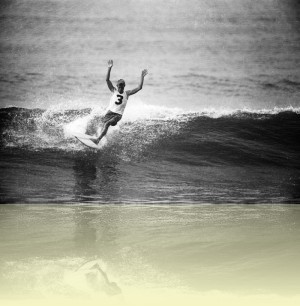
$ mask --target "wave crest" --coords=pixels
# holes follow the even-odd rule
[[[107,142],[102,153],[124,160],[138,160],[142,158],[152,158],[174,162],[198,164],[256,163],[254,164],[271,163],[279,165],[298,167],[299,163],[298,153],[300,149],[297,138],[300,132],[300,109],[291,107],[257,111],[245,110],[228,111],[204,110],[200,112],[184,112],[179,109],[174,109],[145,105],[138,105],[133,112],[129,109],[120,123],[115,127],[111,127],[107,135]],[[72,135],[72,131],[82,133],[95,133],[101,129],[102,123],[103,110],[85,109],[61,110],[51,110],[12,108],[0,109],[1,119],[1,149],[15,148],[28,151],[35,150],[57,150],[65,152],[86,152],[90,150],[77,141]]]

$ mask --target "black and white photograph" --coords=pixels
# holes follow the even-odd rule
[[[295,306],[300,304],[300,3],[294,0],[0,0],[0,301],[1,305],[228,305],[275,305]]]

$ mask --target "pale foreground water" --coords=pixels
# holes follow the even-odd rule
[[[108,305],[112,304],[125,305],[291,305],[299,305],[300,266],[299,262],[300,240],[300,206],[296,205],[112,205],[95,205],[80,204],[76,205],[0,205],[0,293],[1,305],[66,305]]]

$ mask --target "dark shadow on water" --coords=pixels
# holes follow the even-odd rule
[[[80,201],[83,201],[88,197],[92,196],[96,194],[96,191],[92,188],[92,184],[93,182],[97,177],[97,170],[95,164],[95,163],[81,159],[76,159],[73,167],[75,179],[74,194],[76,199]]]
[[[107,203],[114,200],[118,194],[118,166],[118,162],[114,160],[107,161],[101,156],[94,156],[75,158],[73,168],[75,181],[74,192],[75,202],[90,202]]]
[[[300,202],[300,174],[296,174],[292,176],[291,176],[289,180],[289,186],[287,187],[287,191],[289,195],[289,200],[287,201],[288,203],[299,204]]]

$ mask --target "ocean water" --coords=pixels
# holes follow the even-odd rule
[[[119,127],[111,128],[100,151],[87,148],[70,135],[70,131],[84,132],[87,128],[96,129],[102,117],[91,109],[48,111],[38,109],[4,108],[1,112],[3,130],[1,140],[1,203],[10,203],[144,203],[299,203],[299,194],[300,161],[299,150],[300,114],[294,110],[274,113],[259,113],[239,112],[218,116],[214,113],[175,113],[170,117],[170,110],[141,106],[141,117],[125,118]],[[144,113],[152,117],[143,118]]]
[[[167,204],[153,205],[99,205],[95,204],[47,205],[13,205],[0,205],[0,272],[0,296],[2,301],[11,302],[7,305],[39,305],[60,301],[59,305],[81,305],[84,300],[86,305],[142,305],[181,305],[185,302],[189,305],[217,305],[221,303],[225,305],[299,305],[299,256],[300,246],[299,205],[187,205],[171,205]],[[119,291],[108,291],[107,280],[92,267],[99,266],[110,283],[114,282]]]
[[[140,100],[149,105],[161,105],[171,108],[179,107],[189,111],[202,111],[206,109],[228,110],[247,109],[255,110],[264,108],[269,109],[276,107],[299,107],[299,2],[294,0],[284,1],[216,0],[212,1],[200,0],[183,1],[171,0],[166,1],[152,0],[124,1],[93,0],[81,1],[74,0],[28,1],[1,1],[1,76],[0,81],[1,105],[46,109],[60,105],[64,108],[106,106],[110,95],[105,82],[106,66],[107,60],[112,58],[115,64],[111,76],[112,81],[122,78],[126,79],[128,89],[137,87],[141,70],[147,68],[149,72],[142,92],[131,98],[131,105]]]
[[[300,150],[299,137],[300,127],[299,22],[300,6],[297,0],[189,0],[118,0],[13,0],[0,2],[0,203],[0,222],[0,304],[9,305],[71,304],[172,305],[245,305],[299,305],[299,244]],[[100,130],[110,95],[105,80],[108,59],[115,60],[110,80],[126,79],[126,90],[137,87],[142,69],[148,69],[143,90],[130,98],[123,117],[117,126],[111,128],[99,151],[87,148],[72,137],[72,132],[93,134]]]

